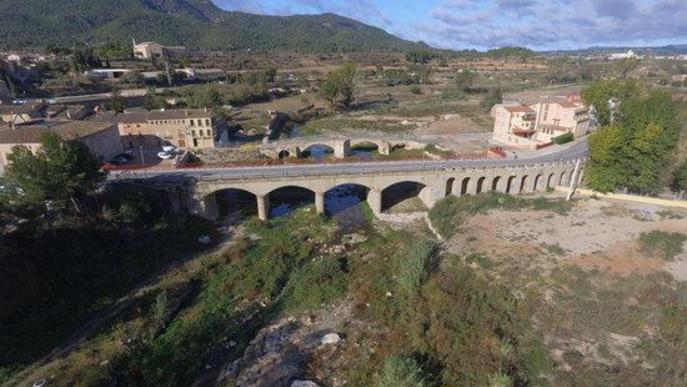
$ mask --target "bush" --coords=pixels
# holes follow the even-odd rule
[[[431,259],[437,246],[430,240],[424,240],[414,244],[407,256],[405,255],[399,255],[399,267],[398,286],[400,295],[407,301],[411,300],[417,293],[420,286],[425,280],[431,264]]]
[[[683,252],[683,245],[686,240],[687,242],[687,235],[679,233],[670,233],[656,230],[648,233],[642,233],[640,237],[640,242],[644,253],[649,256],[659,255],[666,260],[671,260],[676,256]]]
[[[412,85],[410,88],[410,92],[413,94],[418,95],[422,94],[422,90],[420,86],[416,85]]]
[[[676,170],[673,174],[673,182],[672,186],[674,190],[678,192],[687,191],[687,161],[684,161]]]
[[[574,137],[573,132],[569,132],[562,135],[555,137],[552,139],[553,143],[561,145],[569,142],[573,141]]]
[[[384,366],[376,384],[377,387],[422,387],[426,386],[421,368],[414,359],[404,356],[388,356],[384,363]]]

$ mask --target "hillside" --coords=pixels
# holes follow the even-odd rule
[[[210,50],[248,50],[315,52],[393,51],[402,51],[418,48],[419,44],[400,39],[378,28],[369,26],[351,19],[332,14],[281,16],[270,16],[224,11],[217,7],[209,0],[2,0],[0,4],[0,49],[42,48],[50,43],[70,46],[78,43],[97,44],[108,42],[130,42],[133,37],[138,41],[151,40],[170,45],[184,45],[190,48]]]

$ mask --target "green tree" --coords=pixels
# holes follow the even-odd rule
[[[638,83],[632,80],[605,80],[601,81],[596,81],[582,91],[582,97],[586,104],[594,107],[595,113],[595,117],[601,126],[606,126],[611,124],[613,120],[619,118],[617,115],[618,106],[629,99],[641,93],[641,89]]]
[[[687,161],[683,161],[675,171],[673,175],[673,181],[672,186],[675,191],[680,192],[687,191]]]
[[[212,108],[221,107],[224,103],[224,99],[222,95],[217,88],[211,85],[207,85],[205,86],[193,89],[192,94],[187,98],[187,102],[188,106],[195,108]]]
[[[321,96],[333,107],[341,106],[346,109],[350,108],[355,100],[357,91],[357,82],[358,74],[357,67],[353,62],[348,62],[338,69],[330,73],[321,85]]]
[[[126,101],[121,95],[119,91],[115,91],[110,99],[105,102],[104,106],[106,110],[113,111],[120,113],[124,112],[126,108]]]
[[[8,156],[9,164],[6,170],[5,180],[9,187],[9,203],[18,214],[42,214],[49,219],[55,214],[73,213],[78,215],[82,213],[81,201],[93,193],[104,183],[105,175],[100,169],[100,161],[91,153],[86,145],[76,140],[65,140],[55,134],[48,134],[41,140],[41,146],[35,153],[25,146],[16,146]]]
[[[167,108],[167,102],[165,98],[161,96],[156,95],[156,89],[153,87],[149,87],[144,98],[143,107],[150,111],[154,110],[158,110]]]
[[[465,69],[458,72],[454,79],[454,84],[456,88],[464,92],[469,91],[477,77],[477,73],[470,70]]]
[[[676,113],[676,106],[670,94],[663,92],[653,92],[647,96],[637,96],[623,101],[618,109],[618,117],[612,124],[601,128],[590,137],[590,163],[586,175],[587,181],[592,188],[605,192],[624,187],[633,192],[646,193],[657,193],[661,188],[661,182],[676,147],[680,128]]]
[[[494,105],[499,104],[503,102],[501,85],[495,88],[490,90],[489,92],[482,101],[482,107],[487,111],[491,110]]]

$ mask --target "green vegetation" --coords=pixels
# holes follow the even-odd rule
[[[5,350],[0,355],[0,366],[16,366],[35,359],[59,344],[92,314],[105,309],[132,286],[164,265],[202,248],[196,239],[201,235],[208,235],[217,240],[216,234],[206,222],[190,217],[176,217],[170,220],[170,213],[153,191],[120,187],[103,190],[104,174],[99,171],[100,164],[81,142],[46,135],[41,147],[35,154],[24,147],[16,147],[8,158],[13,162],[7,168],[0,200],[0,217],[5,225],[0,243],[0,281],[3,285],[0,294],[4,301],[0,323],[3,327],[0,343]]]
[[[683,161],[678,167],[675,171],[673,175],[673,181],[672,185],[674,190],[678,192],[687,191],[687,161]]]
[[[340,68],[330,73],[324,80],[321,85],[320,95],[329,103],[332,108],[336,108],[340,107],[346,109],[350,108],[356,97],[357,79],[358,76],[357,67],[354,63],[350,62],[345,64]]]
[[[676,105],[669,93],[655,91],[645,95],[633,95],[638,90],[634,82],[618,83],[618,81],[599,81],[584,91],[583,96],[587,102],[606,106],[609,96],[617,99],[618,107],[612,110],[608,106],[607,110],[601,109],[600,121],[606,125],[590,136],[590,162],[585,176],[588,183],[592,188],[604,192],[613,191],[624,186],[633,192],[644,193],[656,193],[662,188],[661,183],[672,159],[673,152],[676,148],[680,127],[676,112]]]
[[[309,52],[347,52],[404,51],[423,48],[421,44],[405,41],[378,29],[347,18],[331,14],[317,15],[300,15],[284,17],[256,15],[239,12],[227,12],[217,8],[211,1],[195,0],[154,1],[132,0],[73,0],[48,4],[40,0],[11,0],[0,3],[0,48],[10,48],[43,47],[47,44],[72,46],[76,44],[99,43],[103,46],[99,51],[110,52],[116,47],[130,44],[132,36],[139,41],[149,40],[171,45],[178,45],[207,50]]]
[[[122,113],[126,108],[126,100],[121,96],[119,92],[114,92],[112,97],[105,102],[104,106],[106,110]]]
[[[468,216],[480,213],[485,213],[492,209],[518,210],[527,209],[549,211],[562,215],[566,215],[569,211],[571,207],[570,203],[562,200],[541,198],[528,199],[518,198],[510,195],[492,192],[470,196],[464,196],[462,197],[450,196],[438,202],[429,212],[429,216],[433,224],[441,235],[445,237],[450,237],[456,232]]]
[[[495,88],[490,89],[488,93],[484,98],[481,104],[485,111],[490,111],[494,106],[503,102],[502,90],[500,85]]]
[[[558,145],[564,144],[570,142],[574,140],[574,136],[572,132],[557,136],[552,139],[553,143],[556,144],[560,144]]]
[[[671,260],[676,256],[683,252],[683,246],[687,239],[687,235],[679,233],[670,233],[656,230],[646,233],[641,233],[640,240],[642,247],[642,251],[649,256],[659,256],[666,260]]]
[[[427,385],[424,381],[423,371],[414,359],[410,357],[393,355],[388,357],[385,361],[381,374],[375,385],[378,387],[423,387]]]

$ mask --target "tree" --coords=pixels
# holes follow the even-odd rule
[[[632,80],[604,80],[602,81],[596,81],[582,91],[582,98],[586,104],[593,107],[595,111],[595,116],[600,126],[608,126],[618,117],[615,115],[619,106],[625,101],[641,93],[641,89],[638,83]]]
[[[341,106],[348,109],[355,100],[357,89],[357,67],[353,62],[348,62],[338,69],[330,73],[322,83],[321,88],[321,94],[323,98],[329,102],[332,107]]]
[[[490,90],[486,97],[483,99],[482,104],[483,108],[488,111],[492,109],[496,104],[502,103],[502,91],[500,85],[495,88]]]
[[[470,70],[464,69],[466,70],[460,70],[454,78],[454,84],[456,88],[464,92],[469,91],[477,77],[477,73]]]
[[[672,188],[677,192],[682,192],[687,191],[687,161],[683,161],[675,171],[673,177]]]
[[[676,113],[676,106],[670,94],[663,92],[653,92],[646,96],[638,96],[625,100],[618,109],[617,119],[610,125],[603,127],[590,136],[590,161],[586,176],[588,182],[591,187],[602,192],[612,191],[624,187],[633,192],[644,193],[657,193],[661,188],[661,182],[677,144],[680,126]]]
[[[145,82],[145,80],[143,76],[140,72],[136,71],[132,71],[124,74],[120,79],[121,82],[129,84],[138,86],[142,86]]]
[[[154,110],[158,110],[167,108],[167,102],[165,98],[161,96],[156,95],[156,91],[155,87],[149,87],[144,98],[143,107],[150,111]]]
[[[420,63],[425,64],[429,62],[434,56],[430,51],[423,49],[419,50],[415,50],[409,51],[406,55],[406,60],[413,63]]]
[[[115,91],[112,96],[109,100],[105,102],[104,106],[106,110],[113,111],[120,113],[124,112],[126,108],[126,101],[121,95],[119,91]]]
[[[105,175],[100,169],[100,161],[91,153],[86,145],[76,140],[66,140],[55,134],[48,134],[42,138],[41,147],[34,153],[27,146],[16,146],[8,156],[9,164],[6,170],[5,178],[8,188],[8,202],[15,212],[21,214],[43,214],[49,221],[55,213],[70,213],[81,215],[81,200],[92,194],[104,183]]]
[[[212,108],[221,107],[224,103],[224,99],[222,95],[217,88],[211,85],[207,85],[205,86],[193,89],[192,94],[187,98],[187,102],[188,106],[195,108]]]

